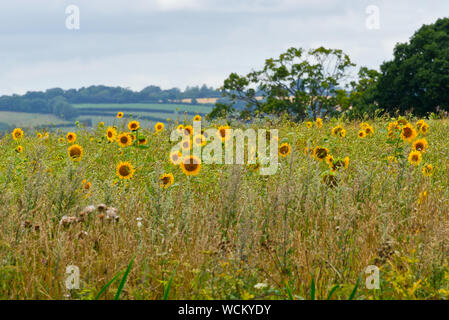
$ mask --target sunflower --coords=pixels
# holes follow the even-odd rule
[[[278,153],[283,157],[285,157],[289,155],[291,151],[291,146],[287,143],[282,143],[279,148]]]
[[[169,173],[168,174],[164,174],[160,176],[159,180],[161,181],[161,188],[167,188],[173,184],[174,182],[174,178],[173,174]]]
[[[328,149],[327,148],[316,146],[313,151],[313,155],[317,160],[321,160],[320,161],[325,159],[329,153]]]
[[[169,158],[171,163],[175,165],[179,165],[181,161],[182,153],[178,151],[173,151],[175,152],[170,153]]]
[[[184,132],[184,127],[181,123],[180,126],[179,124],[176,130],[180,133],[183,134]]]
[[[305,123],[306,127],[308,128],[312,128],[313,126],[313,122],[309,121]]]
[[[124,147],[128,146],[132,144],[133,139],[130,134],[125,132],[126,133],[122,133],[117,137],[117,141],[120,147]]]
[[[115,128],[113,127],[108,127],[106,131],[106,136],[108,141],[110,142],[114,142],[116,140],[117,132]]]
[[[413,149],[420,152],[421,152],[425,153],[428,147],[428,143],[426,139],[424,138],[420,139],[419,139],[414,142],[413,143]]]
[[[195,118],[194,116],[193,121],[201,121],[202,119],[200,115],[195,115]]]
[[[193,143],[198,146],[205,146],[207,142],[207,140],[203,135],[199,134],[197,135],[195,135],[193,139]]]
[[[135,171],[134,167],[128,162],[121,162],[117,165],[116,172],[117,176],[121,179],[130,179],[133,175]]]
[[[137,121],[130,121],[128,125],[128,129],[131,131],[135,131],[139,129],[140,127],[140,123]]]
[[[325,160],[332,169],[334,164],[334,159],[332,155],[330,155],[330,154],[326,156]]]
[[[18,140],[23,138],[24,134],[23,130],[19,128],[15,128],[12,133],[12,135],[13,139],[17,141]]]
[[[388,155],[390,156],[386,156],[388,157],[386,158],[389,163],[397,163],[398,161],[396,157],[394,156]]]
[[[416,130],[409,124],[408,124],[404,126],[401,131],[401,137],[404,142],[410,142],[416,138],[417,134]]]
[[[360,125],[361,129],[363,129],[363,130],[370,126],[368,123],[364,122],[363,121]]]
[[[417,120],[416,127],[418,131],[419,131],[421,127],[425,122],[424,120],[419,120],[418,122]]]
[[[58,139],[59,144],[60,143],[64,143],[65,141],[65,139],[61,137],[59,138]]]
[[[138,145],[146,145],[148,143],[148,139],[145,137],[139,137],[137,141],[138,143]]]
[[[321,118],[317,118],[315,124],[316,122],[316,126],[319,128],[321,128],[323,125],[323,120]]]
[[[220,126],[217,131],[217,134],[221,139],[223,141],[229,140],[230,136],[227,132],[230,128],[229,126]]]
[[[427,134],[429,129],[429,125],[428,124],[424,122],[421,126],[419,130],[421,133],[426,134]]]
[[[182,151],[183,150],[190,150],[191,148],[191,143],[190,139],[184,139],[181,144]]]
[[[369,126],[365,127],[364,132],[365,130],[366,135],[371,135],[375,132],[374,131],[373,127],[368,125]]]
[[[158,132],[158,133],[162,131],[163,131],[165,125],[163,124],[165,123],[159,122],[154,126],[156,132]]]
[[[404,118],[400,117],[399,118],[397,122],[398,124],[403,126],[408,125],[408,120]]]
[[[434,169],[432,164],[429,164],[425,165],[422,169],[422,173],[424,176],[428,176],[429,177],[433,175]]]
[[[83,189],[88,190],[91,188],[91,182],[89,182],[85,179],[82,181]]]
[[[43,136],[42,134],[38,132],[37,135],[37,136],[40,140]]]
[[[333,188],[338,186],[338,178],[333,174],[325,174],[323,177],[323,183],[329,187],[329,188]]]
[[[118,112],[117,115],[118,120],[119,119],[123,118],[124,114],[123,112]]]
[[[418,166],[420,163],[422,159],[422,153],[418,151],[413,151],[409,153],[408,160],[411,165]]]
[[[184,127],[183,132],[184,135],[187,136],[193,135],[193,127],[190,125],[188,125]]]
[[[366,137],[366,133],[365,130],[360,130],[358,133],[358,137],[362,139]]]
[[[418,204],[421,205],[426,202],[428,197],[428,192],[426,191],[424,191],[420,193],[418,197]]]
[[[388,125],[388,131],[400,130],[401,129],[399,123],[396,121],[392,122],[391,121]]]
[[[23,151],[23,147],[19,145],[19,146],[16,147],[15,151],[19,153],[22,153]]]
[[[74,161],[79,161],[82,159],[83,155],[83,149],[80,145],[74,144],[68,148],[68,154],[70,158]]]
[[[70,143],[74,143],[76,141],[77,137],[76,133],[70,132],[68,132],[66,136],[67,141]]]
[[[337,127],[332,128],[331,132],[332,134],[332,135],[336,136],[340,136],[340,132],[345,129],[340,125],[335,126]]]
[[[201,168],[201,160],[193,155],[189,155],[191,156],[184,157],[181,162],[180,165],[183,172],[187,175],[197,175],[199,172]]]
[[[104,122],[102,121],[98,123],[98,127],[103,128],[104,126]]]

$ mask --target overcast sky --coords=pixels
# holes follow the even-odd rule
[[[206,85],[218,87],[231,72],[246,73],[261,66],[266,58],[275,57],[291,46],[308,48],[322,46],[344,49],[358,65],[364,65],[377,69],[383,61],[391,59],[395,43],[408,41],[411,35],[423,24],[433,23],[436,19],[449,16],[449,0],[443,0],[256,0],[22,0],[6,1],[2,0],[0,6],[0,94],[23,93],[30,90],[43,90],[54,87],[60,87],[66,89],[99,84],[128,87],[138,91],[151,84],[165,88],[178,87],[183,89],[188,85]],[[69,30],[66,26],[66,7],[72,4],[77,5],[80,11],[80,30]],[[366,25],[367,18],[374,16],[367,13],[367,7],[373,5],[379,7],[380,29],[369,29]]]

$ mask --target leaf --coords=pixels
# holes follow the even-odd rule
[[[330,291],[328,295],[327,300],[331,300],[332,296],[340,286],[340,284],[339,286],[338,284],[334,286]]]
[[[311,291],[310,296],[311,300],[315,300],[315,282],[313,278],[312,277],[311,287]]]
[[[354,298],[358,288],[360,281],[361,277],[359,276],[351,294],[349,298],[349,300],[353,300],[353,298]]]
[[[172,282],[176,272],[179,265],[179,263],[175,268],[171,276],[169,281],[168,282],[167,287],[165,289],[164,293],[163,300],[167,300],[168,298],[168,297],[170,290]]]
[[[128,276],[131,268],[134,261],[134,257],[133,257],[130,262],[125,272],[123,277],[120,282],[117,292],[114,299],[117,300],[119,300],[120,295],[126,282]]]
[[[107,284],[103,287],[94,299],[97,300],[98,300],[103,293],[104,292],[105,292],[112,283],[123,273],[123,271],[119,271]]]

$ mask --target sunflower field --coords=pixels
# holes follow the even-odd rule
[[[449,292],[449,121],[444,119],[386,118],[356,122],[337,118],[296,123],[285,119],[255,121],[252,125],[226,121],[210,123],[195,117],[206,128],[216,128],[217,134],[226,145],[226,128],[279,129],[279,163],[275,175],[262,176],[259,163],[238,165],[204,164],[196,156],[182,156],[195,145],[206,146],[211,138],[195,131],[188,120],[157,123],[153,128],[142,128],[139,121],[119,112],[113,126],[107,128],[102,122],[95,129],[78,126],[73,132],[35,132],[17,128],[0,138],[0,299],[342,299],[448,299]],[[379,287],[374,289],[366,285],[366,270],[370,265],[379,268]],[[171,151],[175,143],[170,141],[170,134],[174,129],[186,136],[179,151]],[[79,286],[71,287],[67,283],[69,265],[79,269]]]

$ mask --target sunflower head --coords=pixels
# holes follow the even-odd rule
[[[194,116],[193,121],[201,121],[202,119],[200,115],[195,115],[195,118]]]
[[[73,143],[75,142],[77,138],[76,133],[72,132],[68,132],[66,136],[66,138],[69,143]]]
[[[333,128],[332,129],[331,131],[332,135],[336,136],[340,136],[340,132],[345,129],[340,125],[339,125]]]
[[[226,131],[231,128],[228,126],[219,126],[218,131],[217,129],[217,134],[219,138],[221,138],[222,141],[225,141],[230,139],[230,134]],[[269,134],[268,132],[267,134]]]
[[[131,131],[135,131],[139,129],[140,127],[140,123],[137,121],[132,121],[128,123],[128,129]]]
[[[160,179],[161,185],[160,183],[161,188],[165,188],[165,189],[172,185],[174,182],[174,178],[173,174],[169,173],[168,174],[164,174],[160,176],[159,181]]]
[[[358,137],[362,139],[366,137],[366,133],[365,130],[360,130],[358,133]]]
[[[369,126],[367,126],[364,130],[367,136],[368,135],[372,135],[374,132],[374,131],[373,127]]]
[[[134,167],[128,162],[121,162],[117,165],[116,172],[117,176],[121,179],[130,179],[133,175],[135,171]]]
[[[193,155],[189,155],[189,156],[183,158],[180,164],[181,168],[184,173],[185,174],[189,176],[197,175],[199,172],[201,168],[201,160]]]
[[[139,137],[137,141],[138,145],[146,145],[148,143],[148,139],[145,137]]]
[[[403,126],[401,130],[401,139],[406,142],[410,142],[416,138],[417,134],[416,130],[410,124],[406,124],[408,125]]]
[[[128,133],[125,132],[118,135],[117,140],[118,143],[120,147],[125,147],[131,145],[133,140],[132,136]]]
[[[179,131],[177,132],[183,134],[184,132],[184,127],[181,123],[180,125],[178,125],[176,130]]]
[[[329,150],[326,148],[317,146],[317,147],[314,148],[313,153],[314,157],[318,160],[322,161],[322,160],[326,159],[327,155],[329,154]]]
[[[165,126],[164,123],[160,122],[158,122],[157,124],[156,122],[155,128],[154,126],[156,132],[162,132]]]
[[[183,131],[183,135],[185,136],[189,136],[193,135],[193,127],[190,125],[188,125],[184,127]]]
[[[424,122],[421,126],[419,130],[421,133],[426,134],[427,134],[429,130],[429,126],[428,124]]]
[[[23,147],[19,145],[19,146],[16,147],[15,151],[18,153],[22,153],[23,151]]]
[[[83,155],[83,149],[80,145],[74,144],[68,148],[68,154],[71,160],[72,159],[74,161],[79,161],[82,159]]]
[[[19,128],[15,128],[12,133],[12,138],[17,141],[18,140],[23,138],[24,134],[23,130]]]
[[[178,151],[171,152],[169,158],[171,163],[175,165],[179,165],[181,163],[182,153]]]
[[[422,159],[422,153],[418,151],[415,150],[415,151],[410,152],[409,157],[408,155],[408,160],[411,165],[418,166],[420,163]]]
[[[205,135],[199,134],[198,134],[193,137],[193,143],[198,146],[205,146],[207,142],[207,139],[203,136]]]
[[[279,147],[279,148],[278,152],[280,156],[284,157],[288,156],[291,152],[291,146],[287,143],[282,143]]]
[[[424,138],[420,139],[419,139],[413,142],[413,149],[420,152],[426,152],[426,151],[428,147],[428,143],[426,139]]]
[[[309,121],[305,123],[306,127],[308,128],[312,128],[313,126],[313,122]]]
[[[117,132],[115,128],[113,127],[108,127],[106,131],[106,136],[108,141],[110,142],[114,142],[116,140]]]
[[[123,112],[118,112],[117,115],[118,120],[119,119],[123,118],[124,114]]]
[[[425,165],[422,169],[422,174],[425,176],[429,177],[433,175],[434,169],[433,165],[432,164],[429,164]]]
[[[323,120],[321,118],[317,118],[315,124],[316,122],[316,126],[319,128],[321,128],[323,125]]]

